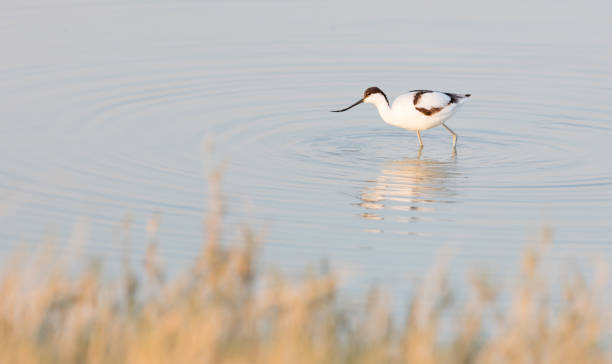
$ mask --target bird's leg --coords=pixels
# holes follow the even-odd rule
[[[452,134],[453,138],[453,149],[454,149],[456,145],[457,137],[458,137],[456,133],[455,133],[443,123],[442,122],[442,127],[443,125],[445,129]]]
[[[420,146],[422,149],[423,145],[422,140],[420,134],[420,130],[417,130],[417,134]]]

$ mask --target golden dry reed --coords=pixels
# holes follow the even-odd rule
[[[480,274],[469,276],[469,297],[454,304],[443,270],[433,269],[411,300],[405,321],[395,323],[387,302],[374,288],[361,307],[344,308],[337,298],[337,277],[332,273],[311,274],[296,282],[277,274],[263,274],[256,270],[257,245],[252,234],[246,231],[241,243],[221,244],[223,207],[217,175],[213,179],[213,201],[205,223],[206,237],[201,254],[187,270],[168,280],[155,252],[155,239],[151,241],[142,273],[132,274],[126,262],[122,280],[113,282],[102,276],[96,263],[79,272],[67,272],[65,267],[71,265],[49,253],[11,260],[0,276],[0,364],[57,363],[160,363],[279,363],[602,363],[611,362],[609,307],[603,296],[606,290],[605,273],[596,272],[588,283],[577,273],[567,274],[563,282],[547,283],[541,268],[541,258],[550,238],[547,234],[523,255],[517,284],[500,292]],[[551,303],[553,286],[561,287],[560,300]],[[148,226],[151,233],[155,232],[158,220],[154,217]]]

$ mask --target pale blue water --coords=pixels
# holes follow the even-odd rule
[[[595,2],[586,8],[580,2],[525,4],[455,2],[439,5],[399,3],[339,3],[335,5],[275,2],[241,3],[193,2],[11,2],[0,4],[0,124],[0,248],[5,254],[19,243],[38,245],[51,235],[61,244],[76,235],[86,252],[115,261],[120,255],[119,229],[124,215],[132,216],[131,248],[137,257],[147,245],[145,226],[152,213],[161,213],[160,250],[165,262],[180,268],[198,252],[202,239],[202,217],[208,204],[207,172],[223,160],[229,239],[236,238],[245,223],[261,231],[265,241],[262,257],[264,266],[297,271],[326,259],[332,268],[350,272],[346,286],[357,289],[379,281],[401,296],[411,277],[421,275],[438,255],[451,255],[451,271],[456,278],[474,267],[486,266],[497,275],[514,271],[523,246],[545,224],[554,229],[554,259],[605,257],[612,253],[612,101],[612,31],[607,14],[612,10],[607,2]],[[390,98],[413,89],[433,89],[474,95],[447,124],[460,135],[456,156],[451,151],[451,138],[444,129],[433,129],[422,134],[425,147],[419,156],[415,134],[383,124],[372,105],[363,105],[339,115],[327,112],[354,102],[369,85],[381,87]],[[84,235],[75,234],[75,226],[88,226]]]

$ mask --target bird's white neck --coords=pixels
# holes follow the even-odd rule
[[[391,117],[391,109],[387,100],[383,95],[379,94],[375,94],[368,97],[366,101],[367,102],[375,105],[381,117],[385,122],[390,123]]]

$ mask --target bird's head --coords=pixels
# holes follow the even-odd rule
[[[367,103],[376,104],[383,101],[388,104],[388,100],[384,92],[377,87],[370,87],[365,90],[362,98],[350,106],[346,108],[339,110],[335,110],[331,112],[343,112],[349,109],[362,103]]]
[[[364,91],[363,102],[366,103],[370,103],[375,104],[381,100],[384,99],[384,101],[388,103],[388,101],[387,97],[383,91],[377,87],[369,87]]]

